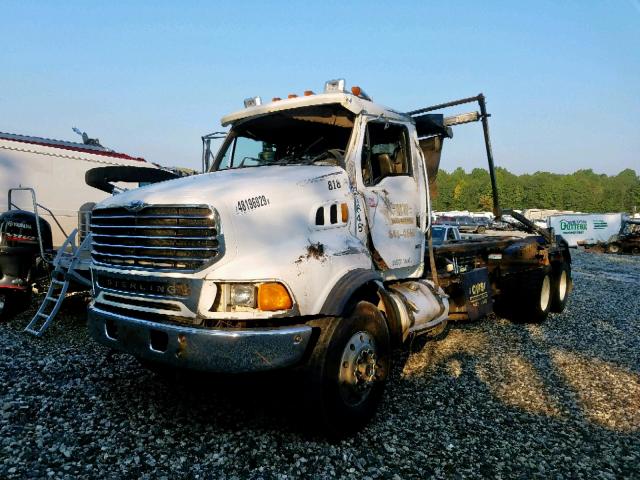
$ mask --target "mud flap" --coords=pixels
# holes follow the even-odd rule
[[[462,275],[462,280],[464,292],[466,308],[468,313],[469,320],[476,320],[492,312],[493,303],[491,293],[491,286],[489,280],[487,268],[478,268]]]

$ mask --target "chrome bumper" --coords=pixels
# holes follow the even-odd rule
[[[309,342],[312,331],[311,327],[304,325],[275,328],[225,329],[211,329],[172,325],[131,318],[103,311],[93,306],[89,308],[88,327],[90,336],[99,343],[134,355],[141,358],[179,367],[203,371],[235,373],[270,370],[294,365],[302,359]]]

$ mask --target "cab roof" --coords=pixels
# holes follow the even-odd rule
[[[222,126],[242,123],[247,120],[277,112],[324,105],[338,105],[355,115],[366,113],[375,116],[381,116],[391,120],[406,121],[412,121],[411,117],[392,110],[381,105],[347,92],[333,92],[329,93],[322,93],[290,98],[274,101],[260,105],[245,108],[239,111],[224,116],[221,120]]]

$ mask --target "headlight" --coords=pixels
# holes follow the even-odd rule
[[[231,284],[230,289],[230,303],[233,305],[246,307],[255,308],[256,304],[255,286],[252,284]]]
[[[227,305],[233,309],[240,307],[244,309],[257,309],[263,311],[271,311],[288,310],[292,308],[293,302],[289,292],[283,284],[276,282],[266,282],[253,284],[243,283],[236,283],[226,284],[228,295],[228,301]],[[223,289],[225,288],[223,283]]]

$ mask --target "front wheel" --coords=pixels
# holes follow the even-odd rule
[[[320,326],[320,335],[309,360],[306,373],[308,385],[307,393],[316,410],[315,417],[326,432],[332,437],[342,437],[360,429],[371,419],[382,396],[390,368],[390,336],[385,320],[380,311],[372,303],[361,301],[355,307],[349,316],[330,318],[312,322],[312,326]]]

